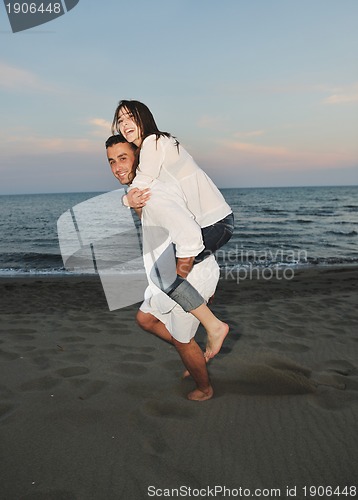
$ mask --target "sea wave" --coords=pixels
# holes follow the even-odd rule
[[[325,234],[332,234],[337,236],[352,237],[357,236],[358,234],[358,232],[354,230],[348,232],[344,231],[330,230],[332,231],[326,231]]]

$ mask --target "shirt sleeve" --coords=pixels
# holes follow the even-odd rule
[[[175,203],[172,199],[165,200],[161,199],[160,205],[156,200],[154,192],[146,207],[151,219],[156,225],[167,230],[172,241],[175,245],[176,251],[176,257],[181,258],[192,257],[198,255],[205,247],[203,243],[201,228],[194,219],[190,212],[185,208],[179,204]]]
[[[156,140],[156,136],[154,134],[147,137],[143,142],[140,153],[139,164],[137,168],[136,175],[131,185],[130,189],[135,188],[143,189],[149,186],[151,182],[159,176],[164,160],[164,148],[161,139]]]

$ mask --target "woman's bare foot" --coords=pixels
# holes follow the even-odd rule
[[[182,379],[183,379],[187,378],[191,376],[190,372],[187,370],[185,370],[182,375]]]
[[[205,401],[211,399],[213,396],[213,389],[210,385],[207,389],[203,391],[199,389],[196,389],[188,394],[187,398],[190,400],[195,401]]]
[[[218,354],[227,335],[229,331],[229,326],[225,323],[220,321],[220,322],[217,328],[209,333],[207,331],[208,339],[204,356],[207,361],[212,358],[217,354]]]

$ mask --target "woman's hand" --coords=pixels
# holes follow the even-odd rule
[[[148,188],[142,190],[137,188],[134,188],[128,192],[127,195],[127,200],[128,206],[129,206],[136,209],[144,207],[149,199],[151,195],[150,194],[150,189]]]

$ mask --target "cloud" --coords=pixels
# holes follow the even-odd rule
[[[221,128],[225,126],[225,121],[226,121],[224,117],[207,115],[203,115],[198,119],[197,124],[198,128],[209,129],[215,130],[219,128]]]
[[[200,160],[202,164],[212,164],[213,157],[220,158],[221,165],[229,167],[238,168],[247,167],[269,172],[288,171],[297,171],[306,172],[313,168],[327,170],[341,166],[350,166],[356,164],[357,156],[355,151],[339,150],[326,148],[323,150],[317,149],[313,150],[309,148],[305,149],[297,149],[279,145],[274,145],[268,144],[264,145],[253,142],[234,140],[225,140],[219,142],[217,150],[213,151],[210,156],[203,154]]]
[[[47,137],[42,137],[35,135],[30,135],[21,133],[21,137],[17,135],[2,136],[2,144],[3,154],[7,152],[9,155],[16,147],[16,154],[40,154],[51,153],[53,154],[71,152],[98,152],[102,146],[96,141],[86,138]]]
[[[89,120],[89,124],[93,126],[95,130],[92,130],[92,134],[98,136],[107,138],[111,133],[111,122],[108,121],[102,118],[93,118]]]
[[[322,103],[331,105],[358,102],[358,84],[352,86],[344,88],[339,88],[334,90],[335,93],[324,99]]]
[[[318,98],[325,104],[331,105],[358,102],[358,84],[355,84],[343,86],[337,86],[326,84],[317,84],[311,83],[293,84],[289,83],[275,84],[264,83],[262,84],[255,84],[248,86],[225,86],[224,89],[225,94],[229,95],[250,94],[258,94],[269,95],[280,94],[297,95],[318,94]],[[328,97],[321,97],[327,95],[328,93]]]
[[[59,90],[54,86],[43,81],[34,73],[30,71],[10,65],[4,62],[0,61],[0,88],[12,91],[24,91],[24,89],[39,92],[51,92]]]
[[[285,94],[300,95],[328,91],[332,91],[332,87],[324,84],[317,84],[309,82],[271,82],[267,81],[262,83],[255,83],[244,85],[225,84],[219,87],[220,92],[230,95],[250,94],[265,95]]]
[[[253,143],[236,141],[223,141],[222,144],[227,148],[232,151],[237,151],[251,155],[260,156],[268,156],[281,157],[287,155],[288,151],[285,147],[279,146],[267,146]]]
[[[256,131],[240,132],[236,132],[234,135],[235,137],[240,138],[245,138],[256,137],[264,135],[265,132],[262,130],[258,130]]]

